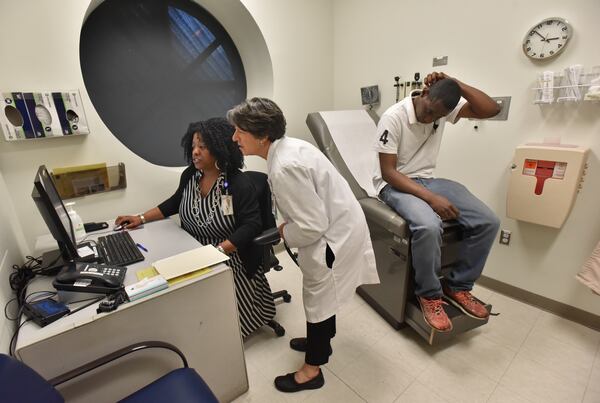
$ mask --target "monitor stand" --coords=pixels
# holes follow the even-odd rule
[[[42,260],[41,267],[45,268],[43,272],[48,275],[54,275],[58,273],[62,268],[71,261],[64,259],[64,258],[60,249],[56,249],[51,251],[45,252],[42,256]],[[86,256],[75,259],[75,261],[84,262],[97,262],[99,258],[92,254],[87,256]],[[93,250],[92,245],[90,242],[85,242],[77,245],[78,249],[86,246]]]

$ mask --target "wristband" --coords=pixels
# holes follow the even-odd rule
[[[145,218],[143,214],[141,214],[137,216],[141,219],[142,224],[145,224],[146,222]]]

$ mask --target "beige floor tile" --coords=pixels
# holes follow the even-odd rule
[[[448,346],[439,352],[436,356],[436,361],[457,360],[464,361],[466,366],[467,365],[487,376],[494,381],[499,381],[502,376],[516,355],[515,351],[492,340],[482,336],[482,332],[479,328],[459,336],[450,342]]]
[[[363,310],[368,309],[373,310],[359,295],[355,293],[353,297],[349,303],[344,306],[336,316],[338,318],[342,318],[347,316],[351,316],[359,309]]]
[[[584,326],[559,317],[550,313],[544,312],[536,325],[536,327],[552,334],[554,337],[581,349],[585,351],[596,351],[600,342],[600,332],[591,329]]]
[[[286,397],[282,393],[277,391],[273,386],[268,387],[266,386],[262,386],[260,387],[253,387],[244,394],[233,400],[233,403],[261,403],[265,402],[274,403],[287,403]]]
[[[536,326],[529,335],[518,354],[518,355],[536,362],[546,368],[551,370],[564,379],[568,379],[571,382],[577,382],[586,385],[590,376],[594,362],[595,349],[587,351],[574,345],[557,338],[543,328]]]
[[[472,294],[479,299],[485,302],[488,302],[491,297],[493,293],[493,291],[485,287],[475,284],[472,291]]]
[[[505,317],[509,318],[511,321],[516,322],[520,325],[525,327],[534,325],[538,318],[542,315],[542,311],[539,309],[497,293],[493,293],[487,302],[491,303],[493,306],[493,311],[501,313],[497,318]]]
[[[289,348],[289,336],[277,337],[267,328],[262,328],[249,336],[244,343],[245,356],[247,362],[258,368],[263,367],[272,361],[284,359],[289,356],[290,357],[300,353],[295,352]]]
[[[478,329],[484,336],[501,345],[509,348],[518,351],[538,319],[542,315],[542,311],[536,308],[509,298],[497,293],[493,293],[487,302],[491,303],[493,307],[491,311],[500,313],[500,315],[490,317],[488,324],[484,325]]]
[[[405,392],[400,395],[400,397],[393,403],[443,403],[447,401],[431,391],[425,386],[418,381],[414,381]]]
[[[286,289],[293,295],[291,304],[278,303],[276,319],[287,329],[284,337],[277,338],[271,329],[264,327],[248,338],[244,343],[250,390],[234,402],[273,402],[277,403],[320,402],[446,402],[535,403],[570,402],[600,403],[600,333],[557,317],[479,286],[473,291],[476,296],[492,304],[500,316],[491,318],[489,323],[441,346],[429,346],[409,327],[397,331],[390,326],[357,294],[338,315],[337,334],[331,343],[335,352],[323,369],[327,385],[322,389],[291,394],[278,393],[273,384],[275,376],[295,371],[303,364],[304,354],[289,349],[289,338],[305,336],[306,324],[302,302],[302,277],[300,271],[284,252],[277,254],[285,270],[278,272],[272,271],[267,275],[273,290]]]
[[[328,403],[332,402],[355,403],[361,403],[366,401],[343,382],[334,374],[326,368],[323,371],[326,383],[324,387],[313,392],[309,398],[310,403]]]
[[[599,403],[600,401],[600,390],[596,389],[590,390],[592,389],[588,389],[585,394],[583,401],[583,403]]]
[[[332,341],[333,354],[326,365],[328,369],[338,374],[347,366],[353,363],[359,357],[369,352],[371,346],[358,336],[350,331],[348,332],[342,330],[342,332],[338,331],[336,336]]]
[[[354,391],[365,400],[371,403],[382,402],[393,402],[411,383],[415,379],[415,375],[404,371],[401,366],[396,361],[375,352],[370,351],[358,357],[352,364],[346,366],[342,371],[335,374],[345,383],[351,386]]]
[[[276,390],[273,385],[273,380],[268,378],[261,372],[257,366],[252,364],[252,361],[247,360],[247,368],[249,383],[249,390],[244,394],[233,401],[235,403],[265,402],[266,401],[280,403],[288,403],[284,395]]]
[[[520,396],[516,393],[509,389],[503,386],[499,385],[493,393],[487,403],[531,403],[530,401]]]
[[[432,392],[443,397],[450,402],[462,403],[477,402],[486,402],[498,383],[484,375],[467,362],[461,360],[451,359],[446,355],[442,355],[434,357],[434,362],[422,372],[418,379],[421,384],[427,385]]]
[[[337,333],[346,333],[350,332],[362,340],[369,345],[374,345],[385,336],[395,331],[384,319],[368,306],[358,307],[349,315],[336,318],[336,327]]]
[[[600,361],[597,356],[596,365],[594,365],[586,390],[583,402],[586,403],[600,403]]]
[[[500,316],[490,317],[488,322],[489,323],[477,329],[481,335],[503,346],[511,349],[516,352],[518,351],[526,339],[533,327],[533,323],[526,325],[510,319],[510,316],[501,314]]]
[[[429,345],[415,332],[411,329],[407,327],[400,330],[388,334],[370,348],[375,352],[379,353],[398,363],[408,372],[419,374],[432,362],[434,354],[439,350]]]
[[[543,403],[551,403],[580,402],[584,396],[585,386],[580,383],[569,382],[546,367],[533,361],[520,356],[517,356],[501,380],[499,385],[504,386],[534,403],[538,402]]]

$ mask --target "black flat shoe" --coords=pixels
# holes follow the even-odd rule
[[[302,352],[306,352],[307,341],[306,337],[300,337],[298,338],[292,338],[290,341],[290,348],[296,351]]]
[[[324,384],[324,378],[321,370],[319,370],[319,374],[314,378],[304,383],[297,383],[295,380],[294,373],[289,373],[285,375],[276,377],[274,381],[275,386],[277,390],[284,392],[291,393],[300,391],[305,390],[316,389],[321,388]]]

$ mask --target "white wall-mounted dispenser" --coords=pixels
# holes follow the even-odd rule
[[[507,196],[507,216],[514,219],[556,228],[562,227],[570,212],[575,202],[576,195],[581,188],[585,172],[588,149],[574,145],[556,143],[529,143],[516,148],[512,166]]]

